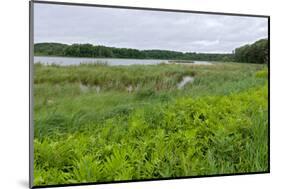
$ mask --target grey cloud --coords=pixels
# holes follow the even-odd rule
[[[134,10],[90,7],[81,7],[58,5],[36,4],[35,9],[35,42],[58,42],[71,44],[74,43],[89,43],[110,46],[143,49],[162,49],[193,52],[231,52],[234,48],[247,43],[251,43],[258,39],[267,37],[267,18],[245,17],[185,13]]]

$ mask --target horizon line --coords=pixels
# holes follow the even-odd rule
[[[232,52],[207,52],[189,51],[182,51],[167,49],[141,49],[126,47],[122,47],[108,46],[99,44],[87,43],[71,43],[53,42],[37,42],[33,44],[35,45],[40,44],[58,44],[70,46],[73,45],[86,45],[86,44],[94,46],[106,47],[111,48],[124,49],[128,49],[142,51],[167,51],[174,52],[187,53],[204,54],[233,54],[233,52],[235,49],[232,50]],[[244,45],[250,44],[252,44],[256,42],[257,41],[264,39],[269,39],[267,38],[261,38],[252,43],[248,43],[246,44]],[[237,47],[237,48],[241,47],[241,46]]]

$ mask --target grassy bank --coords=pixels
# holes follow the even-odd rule
[[[158,178],[247,172],[266,171],[268,167],[267,162],[267,128],[268,124],[267,93],[267,71],[263,65],[245,64],[218,63],[213,65],[182,65],[176,64],[113,66],[102,65],[56,66],[35,65],[34,88],[35,160],[34,165],[35,185],[122,180]],[[186,76],[194,76],[194,82],[188,84],[181,90],[177,89],[177,84]]]

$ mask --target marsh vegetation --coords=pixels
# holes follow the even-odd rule
[[[34,151],[34,185],[62,184],[146,179],[251,172],[268,171],[268,130],[268,93],[267,66],[261,64],[217,63],[210,66],[206,65],[180,64],[139,65],[123,66],[109,66],[105,64],[86,64],[66,66],[34,64],[34,124],[35,128]],[[184,78],[192,78],[193,82],[186,83],[178,87]]]

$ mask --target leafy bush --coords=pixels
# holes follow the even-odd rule
[[[261,78],[267,78],[268,76],[268,70],[266,69],[262,69],[264,70],[261,70],[257,72],[256,73],[256,77]]]
[[[140,108],[127,115],[128,117],[127,124],[120,116],[116,116],[104,122],[102,128],[92,130],[91,133],[80,133],[70,134],[68,138],[63,137],[53,141],[48,139],[41,141],[35,140],[35,163],[38,170],[57,170],[55,175],[45,175],[46,171],[42,171],[35,181],[38,184],[60,182],[56,176],[60,173],[60,179],[64,179],[64,183],[79,182],[88,182],[154,178],[229,173],[236,173],[254,171],[267,171],[267,122],[260,122],[255,120],[262,118],[266,121],[267,113],[267,88],[259,89],[252,89],[246,92],[225,96],[219,96],[194,98],[180,98],[175,102],[151,110],[147,116],[146,109]],[[258,144],[263,143],[263,149],[259,150]],[[259,116],[255,113],[259,111]]]

